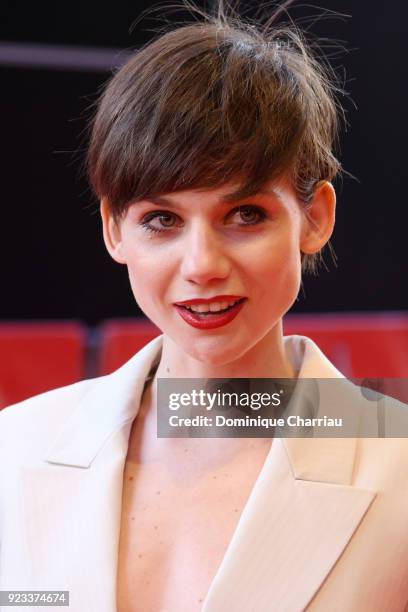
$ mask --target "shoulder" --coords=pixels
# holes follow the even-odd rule
[[[56,436],[65,422],[90,390],[97,386],[104,377],[101,377],[82,381],[46,392],[0,410],[0,465],[15,456],[22,457],[34,456],[37,451],[43,450],[52,438]]]

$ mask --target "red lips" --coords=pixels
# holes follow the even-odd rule
[[[227,310],[218,312],[198,313],[190,311],[185,305],[175,304],[175,307],[181,317],[186,323],[195,328],[203,330],[210,330],[224,326],[233,321],[243,307],[246,301],[246,298],[242,298],[233,306],[228,308]],[[200,303],[204,303],[201,301],[196,299]]]
[[[214,302],[219,302],[233,300],[238,299],[242,299],[243,296],[233,295],[217,295],[219,296],[214,296],[210,298],[197,298],[184,301],[179,301],[174,304],[177,305],[184,305],[184,306],[200,304],[208,304]]]

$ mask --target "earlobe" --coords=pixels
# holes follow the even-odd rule
[[[304,211],[304,222],[301,240],[301,251],[306,254],[314,254],[321,250],[328,241],[333,231],[335,220],[336,194],[332,184],[328,181],[320,181],[315,188],[312,199]]]
[[[100,210],[103,228],[103,236],[106,248],[111,256],[117,263],[126,264],[126,260],[122,251],[122,243],[121,230],[119,225],[113,217],[109,204],[106,198],[102,198],[100,204]]]

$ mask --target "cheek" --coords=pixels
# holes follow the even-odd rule
[[[145,314],[149,315],[147,311],[155,304],[162,304],[166,294],[170,272],[169,268],[170,264],[168,257],[160,257],[159,253],[151,254],[147,248],[134,248],[126,250],[128,274],[133,294],[138,304]]]
[[[259,276],[262,280],[262,287],[265,303],[270,309],[271,303],[275,304],[277,308],[281,308],[286,311],[293,303],[296,298],[299,291],[301,278],[301,257],[297,237],[293,233],[289,233],[278,240],[271,242],[263,252],[261,267],[258,271]]]

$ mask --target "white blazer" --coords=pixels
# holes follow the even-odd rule
[[[402,612],[408,603],[408,440],[400,438],[367,439],[351,438],[332,439],[275,439],[241,516],[235,532],[203,603],[202,612],[368,612]],[[0,588],[4,590],[70,590],[70,612],[116,612],[117,559],[121,513],[122,481],[131,423],[136,416],[147,375],[161,355],[162,335],[148,344],[120,369],[108,376],[82,382],[37,396],[0,412]],[[297,336],[285,337],[286,349],[301,378],[342,377],[311,340]],[[360,393],[362,410],[369,402]],[[65,609],[42,607],[35,610]]]

